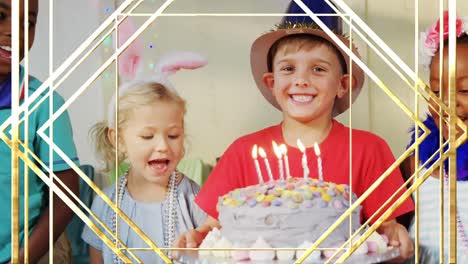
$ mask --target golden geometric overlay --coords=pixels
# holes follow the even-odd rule
[[[157,245],[116,206],[116,202],[109,199],[53,141],[53,135],[49,135],[44,132],[52,126],[54,121],[107,69],[114,64],[117,68],[119,55],[160,16],[184,16],[184,14],[167,14],[163,13],[175,0],[166,0],[155,12],[148,14],[139,14],[134,11],[144,0],[126,0],[56,69],[50,69],[50,75],[35,93],[26,96],[22,105],[19,105],[19,91],[12,88],[12,115],[4,124],[0,124],[0,137],[12,150],[12,263],[19,262],[19,158],[49,187],[50,191],[65,201],[80,219],[93,230],[120,259],[127,263],[133,261],[124,253],[127,252],[134,260],[139,261],[133,251],[140,250],[153,250],[167,263],[172,262]],[[302,263],[342,222],[351,217],[352,213],[411,153],[415,153],[417,162],[419,144],[431,133],[423,124],[418,114],[420,100],[437,102],[440,120],[449,124],[448,150],[444,152],[444,144],[439,149],[439,158],[428,170],[421,174],[424,164],[416,164],[416,170],[411,177],[389,200],[393,200],[394,196],[406,187],[406,183],[412,182],[411,187],[391,205],[388,201],[355,232],[350,235],[350,239],[343,244],[327,262],[335,261],[342,263],[414,192],[416,203],[416,245],[418,245],[418,188],[445,160],[449,158],[449,190],[450,224],[449,259],[451,263],[456,261],[456,150],[468,137],[467,127],[455,114],[455,67],[456,63],[455,28],[455,16],[451,16],[449,22],[449,97],[447,106],[419,77],[417,60],[418,48],[418,1],[415,0],[415,66],[413,70],[342,0],[334,0],[326,1],[349,27],[349,36],[358,35],[414,92],[415,108],[411,109],[400,100],[392,91],[364,62],[351,52],[350,47],[341,42],[323,22],[300,0],[293,1],[335,41],[366,74],[375,83],[401,108],[406,115],[414,121],[416,133],[420,128],[425,132],[421,135],[416,135],[416,140],[381,176],[364,194],[354,201],[341,217],[298,259],[296,263]],[[27,123],[30,107],[44,91],[48,90],[49,97],[89,55],[100,46],[105,39],[113,33],[117,34],[118,26],[130,15],[149,17],[121,47],[116,43],[115,51],[79,88],[57,111],[53,112],[49,119],[37,132],[50,146],[51,153],[55,152],[111,207],[115,214],[124,220],[147,244],[149,248],[127,248],[118,237],[118,232],[112,233],[81,200],[58,179],[50,166],[45,164],[28,147],[27,137],[23,143],[19,138],[19,130],[21,122]],[[19,87],[19,19],[13,19],[12,24],[13,33],[12,48],[12,87]],[[19,3],[12,1],[12,17],[19,17]],[[456,14],[456,0],[448,0],[448,11]],[[230,14],[185,14],[187,16],[225,16]],[[25,77],[28,72],[28,52],[25,56]],[[354,238],[369,224],[369,228],[358,239]],[[465,132],[460,137],[456,137],[457,126]],[[24,211],[27,217],[27,189],[25,189],[25,206]],[[11,125],[11,140],[4,132]],[[262,16],[266,14],[235,14],[241,16]],[[350,104],[350,126],[352,126],[352,104]],[[388,206],[390,207],[376,220],[377,215]],[[443,252],[443,235],[441,235],[441,252]],[[416,260],[418,256],[418,247],[415,246]],[[445,191],[441,187],[441,200]],[[108,233],[110,237],[101,231],[100,227]],[[29,242],[25,235],[25,246]],[[443,8],[441,0],[440,17]],[[448,113],[448,118],[444,118],[444,113]],[[53,242],[50,237],[51,252]],[[27,15],[27,3],[24,10]],[[283,16],[292,14],[274,14]],[[167,248],[172,251],[178,248]]]

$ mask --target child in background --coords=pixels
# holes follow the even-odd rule
[[[178,239],[176,246],[196,247],[213,227],[218,226],[216,205],[219,197],[234,189],[258,184],[257,174],[251,155],[252,146],[257,145],[266,147],[267,155],[273,158],[274,154],[270,147],[273,140],[279,144],[286,143],[291,177],[302,177],[301,157],[303,153],[296,147],[296,140],[301,139],[306,148],[311,177],[317,178],[317,164],[313,146],[315,142],[319,143],[323,162],[324,180],[349,185],[350,162],[349,137],[350,129],[333,119],[349,107],[349,90],[353,89],[353,102],[358,95],[364,82],[364,71],[353,63],[353,75],[349,74],[350,62],[348,55],[322,30],[315,27],[307,28],[299,26],[274,30],[258,38],[254,43],[251,50],[251,63],[253,75],[258,87],[266,99],[283,113],[283,121],[279,124],[237,139],[226,151],[196,198],[196,202],[209,216],[207,222],[201,227],[185,234]],[[386,142],[377,136],[368,132],[352,129],[352,189],[359,197],[394,163],[394,158]],[[392,246],[399,246],[403,258],[411,257],[413,246],[406,229],[396,222],[394,218],[413,210],[413,202],[409,199],[396,210],[390,218],[379,227],[378,231],[388,236]],[[362,204],[362,222],[370,217],[403,183],[400,172],[396,169]],[[342,36],[336,36],[349,48],[349,40]],[[278,171],[277,164],[271,163],[271,171]],[[357,50],[353,48],[354,55],[359,56]],[[262,171],[262,175],[268,175],[266,171]]]
[[[20,158],[19,167],[19,177],[20,203],[19,216],[20,262],[23,263],[26,254],[30,263],[49,263],[49,256],[45,254],[49,251],[49,212],[50,208],[46,194],[48,193],[47,187],[42,181],[32,170],[28,168],[28,197],[24,194],[25,185],[24,178],[25,172],[25,163]],[[11,8],[12,0],[0,0],[0,33],[0,124],[5,125],[12,113],[12,89],[19,89],[21,94],[20,105],[24,104],[25,88],[25,81],[29,84],[27,92],[30,96],[37,92],[42,83],[32,76],[25,76],[24,70],[20,65],[20,87],[12,87],[11,76],[12,67],[11,52],[12,33],[11,28],[12,15]],[[11,165],[11,149],[4,141],[0,140],[0,203],[2,210],[0,217],[0,263],[9,263],[12,257],[11,230],[12,217],[10,213],[12,200],[11,185],[12,176]],[[49,145],[36,131],[53,116],[50,110],[49,91],[45,90],[37,99],[28,106],[28,148],[45,164],[49,165],[51,161]],[[60,199],[54,195],[53,200],[53,224],[54,251],[53,259],[54,263],[71,263],[71,249],[64,232],[73,215],[72,210]],[[78,163],[68,112],[64,112],[53,123],[53,143],[57,146],[73,161]],[[29,8],[29,26],[28,31],[29,45],[24,47],[25,31],[23,27],[25,0],[20,0],[20,32],[19,36],[20,54],[20,61],[24,56],[24,49],[30,49],[34,41],[38,7],[38,0],[28,0]],[[54,174],[72,191],[76,194],[78,193],[78,176],[62,158],[54,151],[52,160]],[[55,112],[63,105],[64,101],[61,96],[53,92],[53,111]],[[26,199],[28,199],[28,230],[25,230],[25,223],[24,204]],[[25,122],[21,122],[19,136],[22,143],[25,143]],[[24,238],[25,234],[29,236],[28,248],[24,248]],[[4,131],[7,136],[11,137],[10,131],[12,127],[8,125]],[[47,174],[48,168],[44,168],[36,161],[37,166]],[[44,133],[49,136],[49,129]],[[30,159],[34,160],[30,154]]]
[[[439,175],[438,169],[419,187],[419,233],[420,253],[419,263],[437,263],[448,262],[448,185],[448,162],[445,162],[444,175]],[[443,96],[443,101],[448,105],[447,99],[449,94],[448,79],[448,12],[444,13],[444,29],[441,33],[438,21],[422,34],[420,43],[422,44],[420,51],[422,66],[430,67],[430,88],[436,95]],[[465,141],[457,150],[457,234],[458,238],[457,247],[457,263],[468,263],[468,239],[466,227],[468,223],[468,165],[468,147],[465,134]],[[456,112],[458,117],[464,125],[468,125],[468,17],[457,19],[456,42]],[[448,127],[444,120],[442,130],[439,126],[440,117],[437,104],[430,100],[429,113],[424,123],[432,132],[419,146],[419,159],[418,164],[424,164],[439,148],[439,136],[441,131],[444,139],[448,139]],[[439,248],[440,216],[440,184],[445,184],[444,215],[444,229],[445,257],[440,256]],[[406,160],[404,174],[407,179],[415,170],[414,156]],[[440,47],[439,38],[440,34],[444,34],[443,61],[440,60]],[[438,158],[438,154],[435,159],[428,162],[421,172],[421,176]],[[457,139],[462,135],[463,131],[457,124]],[[412,236],[414,237],[414,222],[410,228]],[[442,66],[442,77],[438,70]],[[415,142],[414,133],[411,144]],[[407,262],[413,262],[413,258]]]
[[[205,65],[206,61],[198,55],[189,53],[176,53],[162,58],[160,63],[156,66],[157,74],[148,78],[133,81],[123,84],[119,90],[119,106],[115,107],[115,96],[110,102],[107,121],[96,124],[92,132],[95,138],[97,152],[104,158],[108,168],[115,167],[115,152],[118,151],[119,162],[126,160],[130,167],[117,182],[117,192],[115,185],[107,188],[103,191],[111,200],[117,201],[117,205],[157,246],[169,247],[176,236],[188,230],[196,228],[204,222],[207,216],[193,201],[200,188],[197,184],[175,169],[184,154],[184,141],[185,133],[184,118],[186,111],[186,104],[166,78],[167,74],[182,68],[197,68]],[[90,255],[91,263],[118,263],[118,258],[87,225],[82,234],[83,240],[90,245]],[[100,197],[96,197],[91,209],[112,231],[116,232],[116,214]],[[123,220],[119,219],[119,237],[126,246],[132,248],[147,248],[148,246]],[[154,251],[134,251],[136,255],[142,263],[162,263],[162,259]]]

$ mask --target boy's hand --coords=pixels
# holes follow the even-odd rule
[[[385,222],[379,227],[378,232],[387,236],[389,240],[389,245],[395,247],[399,247],[400,252],[400,256],[397,262],[402,262],[407,259],[414,255],[414,245],[412,240],[406,228],[402,224],[397,223],[395,219],[393,219]]]

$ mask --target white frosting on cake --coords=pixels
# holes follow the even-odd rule
[[[222,238],[214,243],[213,248],[224,248],[228,249],[232,248],[232,242],[230,241],[224,237],[222,237]],[[212,252],[212,253],[215,257],[226,258],[230,257],[231,255],[231,251],[217,250],[215,251]]]
[[[349,186],[323,182],[313,179],[292,178],[284,181],[278,180],[234,190],[219,198],[218,204],[219,218],[222,230],[213,229],[207,236],[200,247],[207,248],[310,248],[315,241],[349,208],[350,200]],[[255,261],[269,261],[276,258],[285,261],[300,257],[306,252],[302,250],[270,250],[263,251],[255,250],[248,251],[233,251],[229,254],[225,251],[212,251],[211,255],[222,257],[231,256],[234,260],[241,261],[249,258]],[[349,216],[319,246],[323,248],[339,248],[348,240],[350,233]],[[357,249],[354,254],[365,254],[372,250],[382,252],[387,249],[387,243],[379,234],[373,233],[370,238]],[[329,257],[336,251],[332,250],[326,252],[316,250],[307,258],[305,263],[320,260],[321,256]],[[360,227],[359,218],[360,206],[352,214],[352,233]],[[352,194],[352,202],[357,199],[356,195]],[[356,237],[353,241],[357,241],[360,237]],[[231,241],[235,243],[233,247]]]
[[[277,259],[282,261],[293,260],[295,258],[295,254],[296,254],[295,250],[277,250],[276,253]]]
[[[214,248],[215,243],[221,239],[221,233],[218,228],[213,228],[207,235],[200,245],[199,248],[206,248],[206,249],[210,248]],[[200,256],[207,256],[212,255],[210,251],[204,250],[200,250],[199,253]]]
[[[297,247],[302,241],[314,241],[337,220],[349,206],[349,190],[347,186],[323,182],[313,179],[292,178],[286,181],[275,181],[234,190],[220,198],[218,204],[219,220],[222,227],[221,231],[222,235],[232,241],[238,241],[244,244],[253,244],[260,235],[273,247]],[[320,246],[326,247],[338,241],[346,240],[349,236],[349,226],[348,217]],[[353,231],[359,227],[359,208],[353,212]]]
[[[251,250],[249,254],[250,259],[256,261],[266,261],[275,259],[275,252],[274,250],[270,251],[262,250]],[[266,242],[262,237],[259,237],[251,247],[252,248],[271,248],[271,245]]]
[[[316,250],[312,252],[311,253],[307,258],[306,258],[304,263],[313,262],[315,262],[321,259],[321,252],[320,250]],[[300,245],[299,244],[298,248],[308,248],[312,247],[313,243],[309,241],[305,241]],[[296,258],[299,258],[303,256],[304,255],[306,251],[304,250],[300,250],[296,251]]]

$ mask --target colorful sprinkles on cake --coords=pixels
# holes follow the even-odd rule
[[[219,206],[225,206],[240,207],[244,206],[251,207],[272,207],[284,206],[292,209],[301,207],[306,208],[310,208],[315,205],[324,208],[330,207],[340,211],[343,211],[349,207],[349,187],[345,185],[320,181],[316,179],[307,178],[307,179],[293,177],[286,180],[278,180],[251,186],[244,188],[236,189],[221,197],[219,201]]]

